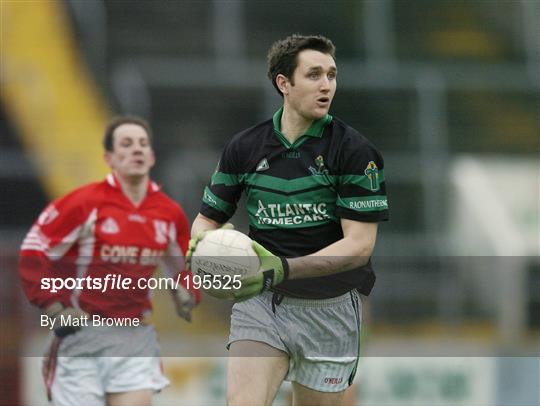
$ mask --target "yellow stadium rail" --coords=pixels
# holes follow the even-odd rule
[[[7,114],[21,138],[22,145],[30,159],[34,162],[46,191],[50,197],[56,197],[81,184],[102,178],[107,170],[102,158],[101,136],[109,114],[106,102],[93,82],[90,74],[83,62],[63,4],[57,1],[19,1],[1,0],[0,4],[1,32],[0,43],[1,59],[0,63],[1,97]]]

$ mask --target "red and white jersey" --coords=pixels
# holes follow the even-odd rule
[[[135,206],[124,194],[118,181],[113,175],[108,175],[106,180],[84,186],[53,202],[42,212],[22,243],[19,267],[24,292],[33,304],[44,307],[58,300],[65,306],[76,306],[91,314],[98,314],[104,317],[125,317],[138,318],[151,309],[150,292],[145,283],[141,284],[138,279],[150,279],[159,264],[168,272],[164,276],[176,278],[184,269],[184,255],[187,249],[189,237],[188,221],[181,207],[161,191],[154,182],[149,182],[147,194],[139,206]],[[55,292],[44,281],[53,278],[71,279],[81,281],[85,277],[85,283],[72,289],[65,288]],[[129,286],[112,283],[131,278],[132,282]],[[107,274],[115,276],[109,278],[106,289],[103,288]],[[195,291],[196,299],[200,300],[200,292]],[[88,280],[92,280],[92,289],[88,288]],[[96,289],[98,279],[101,289]]]

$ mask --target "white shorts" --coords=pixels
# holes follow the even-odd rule
[[[329,299],[313,300],[298,299],[286,297],[278,304],[272,301],[273,293],[265,292],[249,300],[235,304],[232,311],[229,344],[236,341],[247,340],[260,341],[289,354],[289,369],[285,380],[297,382],[309,388],[323,392],[339,392],[344,390],[351,384],[355,374],[360,350],[359,343],[361,319],[361,303],[355,290],[341,296]]]
[[[106,394],[149,389],[158,392],[170,383],[163,374],[156,333],[152,326],[145,325],[136,327],[86,327],[75,333],[60,340],[54,338],[52,345],[56,342],[58,346],[56,361],[52,360],[44,375],[54,405],[66,405],[102,406],[106,405]]]

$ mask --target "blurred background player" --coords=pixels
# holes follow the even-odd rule
[[[326,37],[293,35],[273,44],[268,54],[268,76],[283,100],[283,106],[268,120],[235,135],[224,149],[217,169],[204,193],[202,208],[192,227],[190,250],[206,235],[205,231],[217,228],[233,215],[242,191],[246,191],[246,205],[250,220],[250,236],[256,241],[253,246],[261,261],[262,272],[243,280],[242,287],[234,294],[238,302],[233,308],[229,341],[230,351],[227,382],[227,396],[229,404],[271,405],[283,380],[292,381],[294,404],[341,404],[344,391],[352,382],[358,362],[361,315],[361,304],[358,293],[369,294],[375,279],[369,260],[375,244],[378,222],[387,220],[388,216],[382,157],[372,144],[351,127],[328,114],[336,89],[337,70],[334,45]]]
[[[23,241],[20,256],[20,273],[24,291],[31,303],[41,308],[55,323],[54,336],[43,370],[49,398],[57,405],[148,405],[154,392],[163,389],[169,382],[162,373],[155,329],[142,321],[138,327],[104,327],[92,325],[92,316],[125,320],[141,320],[151,307],[148,290],[144,282],[150,278],[158,265],[162,265],[172,277],[189,276],[184,269],[184,255],[188,240],[188,221],[181,207],[161,191],[148,175],[155,162],[150,127],[142,118],[125,116],[113,119],[106,129],[104,138],[105,160],[112,171],[105,180],[84,186],[51,203],[40,215]],[[43,278],[71,278],[75,277],[99,279],[103,287],[75,289],[43,289]],[[170,290],[179,316],[190,322],[192,309],[199,299],[199,291],[187,291],[182,285]],[[133,279],[132,285],[122,287],[104,286],[107,275]],[[90,322],[82,322],[88,315]]]

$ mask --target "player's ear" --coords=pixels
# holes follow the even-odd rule
[[[281,92],[283,95],[288,94],[289,90],[288,88],[290,83],[287,77],[282,74],[278,74],[276,77],[275,81],[278,88]]]
[[[152,148],[150,155],[150,168],[151,168],[155,165],[156,159],[154,150]]]
[[[112,157],[112,153],[109,151],[105,151],[104,155],[104,159],[107,165],[112,169],[113,167]]]

